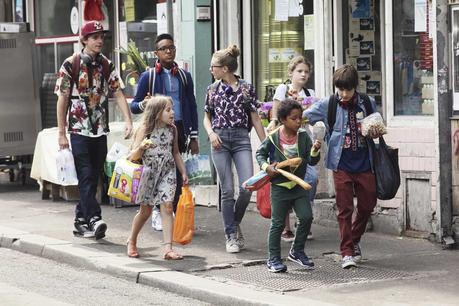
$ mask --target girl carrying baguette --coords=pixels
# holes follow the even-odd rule
[[[285,218],[289,210],[293,207],[298,219],[298,228],[292,245],[287,258],[307,269],[312,269],[315,265],[304,252],[305,242],[310,229],[313,218],[309,197],[309,191],[305,189],[296,182],[287,179],[285,173],[281,175],[276,167],[279,162],[299,157],[303,160],[299,164],[282,169],[300,178],[304,178],[307,165],[317,163],[320,157],[312,157],[311,151],[316,149],[306,131],[301,128],[302,120],[302,107],[296,100],[286,99],[280,103],[277,113],[281,126],[270,133],[260,146],[256,154],[257,161],[262,169],[271,177],[271,199],[272,211],[271,224],[268,237],[269,257],[267,261],[267,267],[270,272],[287,272],[287,266],[281,261],[281,250],[280,246],[281,234],[284,228]]]

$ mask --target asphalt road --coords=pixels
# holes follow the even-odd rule
[[[157,289],[100,273],[76,268],[45,259],[3,248],[0,248],[0,305],[4,306],[45,305],[112,305],[127,305],[131,306],[138,305],[210,305],[200,301],[184,297]]]

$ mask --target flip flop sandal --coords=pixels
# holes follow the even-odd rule
[[[164,254],[164,259],[167,260],[182,260],[183,258],[183,256],[177,253],[172,250],[169,251]]]
[[[136,249],[129,250],[129,246],[131,242],[132,241],[127,241],[126,246],[127,244],[127,253],[128,257],[133,258],[139,258],[139,255],[136,247],[134,244],[135,248]]]

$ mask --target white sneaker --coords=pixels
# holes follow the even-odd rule
[[[344,256],[342,260],[342,268],[344,269],[348,269],[352,267],[356,267],[357,265],[355,261],[353,256]]]
[[[226,251],[229,253],[236,253],[240,252],[240,248],[239,246],[236,238],[228,238],[226,241]]]
[[[159,209],[155,207],[153,210],[152,215],[152,227],[157,231],[162,231],[162,222],[160,213]]]

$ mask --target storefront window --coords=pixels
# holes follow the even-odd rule
[[[432,32],[433,28],[430,24],[430,20],[429,16],[432,12],[432,5],[431,1],[413,0],[398,0],[393,2],[393,31],[394,75],[393,79],[394,93],[394,109],[395,115],[433,115],[433,55]]]
[[[74,6],[78,8],[78,0],[49,0],[45,1],[35,1],[36,29],[37,37],[62,36],[73,35],[70,22],[71,11]]]
[[[14,21],[17,22],[24,22],[26,21],[25,10],[24,12],[25,4],[25,0],[15,0],[15,5],[14,9],[15,15]]]
[[[119,10],[120,22],[120,48],[127,50],[129,44],[138,50],[140,56],[148,66],[152,66],[154,62],[155,58],[154,52],[155,48],[154,42],[157,36],[156,9],[156,1],[146,0],[125,0],[120,6]],[[137,81],[140,75],[143,71],[129,59],[127,55],[121,54],[121,73],[126,86],[125,93],[128,96],[132,96],[135,94]]]
[[[255,56],[255,84],[258,96],[261,101],[271,101],[277,86],[288,79],[288,72],[287,67],[290,59],[297,55],[304,55],[313,65],[313,70],[306,86],[314,90],[314,53],[312,41],[307,41],[305,46],[305,22],[310,32],[310,26],[314,25],[313,21],[308,23],[308,15],[313,15],[312,1],[298,1],[304,3],[299,6],[301,16],[288,16],[285,21],[279,21],[279,12],[275,18],[275,1],[254,1],[255,39],[254,58]]]

